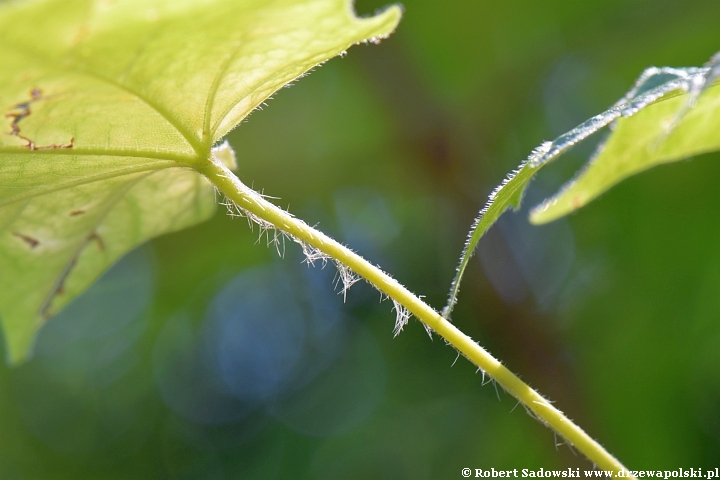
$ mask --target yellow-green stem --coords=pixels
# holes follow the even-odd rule
[[[237,177],[218,161],[212,161],[200,170],[220,191],[241,208],[271,224],[295,238],[317,249],[350,268],[385,294],[399,303],[446,340],[468,359],[483,370],[546,425],[553,429],[602,470],[628,471],[622,464],[559,410],[504,366],[489,353],[428,305],[383,271],[347,248],[271,203],[241,182]]]

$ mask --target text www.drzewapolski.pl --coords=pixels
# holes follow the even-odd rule
[[[654,470],[622,471],[618,472],[599,470],[584,470],[570,468],[563,470],[548,470],[541,468],[537,470],[525,469],[497,470],[493,468],[489,469],[479,469],[463,468],[461,472],[463,477],[484,478],[633,478],[649,478],[667,480],[674,478],[698,478],[707,480],[716,479],[720,480],[720,468],[710,469],[693,468],[687,469],[681,468],[673,470]]]

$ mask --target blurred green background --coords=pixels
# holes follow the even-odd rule
[[[34,360],[18,368],[0,367],[0,479],[461,479],[461,468],[592,468],[493,384],[482,385],[482,375],[437,337],[432,342],[416,320],[394,339],[392,305],[364,283],[353,286],[344,302],[334,286],[334,266],[308,268],[297,245],[286,241],[284,259],[242,220],[219,212],[209,223],[156,240],[130,254],[40,333]],[[647,65],[699,66],[720,48],[718,0],[405,1],[405,15],[396,34],[379,45],[358,46],[279,93],[228,137],[238,154],[240,178],[381,266],[438,309],[442,307],[469,225],[493,188],[540,142],[555,137],[618,100]],[[527,224],[527,209],[555,191],[581,167],[602,134],[544,169],[528,191],[523,212],[506,214],[482,242],[468,272],[453,321],[545,395],[632,469],[713,468],[720,466],[720,226],[714,219],[720,200],[717,153],[662,167],[628,180],[574,216],[543,227]],[[356,11],[367,15],[384,5],[380,0],[357,0]]]

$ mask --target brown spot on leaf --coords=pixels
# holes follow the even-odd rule
[[[87,212],[84,210],[74,210],[76,211],[72,211],[70,214],[71,217],[76,217],[84,214]]]
[[[54,314],[52,311],[52,303],[54,298],[65,293],[65,287],[67,279],[71,274],[76,266],[81,255],[87,246],[93,241],[97,242],[101,251],[105,251],[105,245],[102,239],[96,232],[92,232],[78,248],[61,273],[54,286],[45,299],[40,308],[39,313],[42,318],[46,320]]]
[[[26,146],[31,150],[55,149],[68,149],[74,147],[74,137],[71,138],[69,143],[65,144],[52,144],[40,146],[35,145],[35,143],[31,141],[26,139],[22,137],[30,143]]]
[[[5,132],[9,135],[17,137],[27,142],[26,147],[31,150],[54,149],[65,149],[74,147],[74,137],[70,139],[69,143],[65,144],[56,144],[42,145],[38,146],[33,140],[21,134],[20,122],[32,114],[31,106],[35,103],[48,99],[44,95],[42,90],[38,88],[33,88],[30,92],[30,100],[18,103],[10,107],[9,111],[5,114],[5,118],[11,118],[10,132]]]
[[[88,241],[95,241],[98,243],[98,247],[103,253],[105,250],[105,246],[104,242],[100,236],[95,232],[94,232],[88,237]]]
[[[25,242],[31,249],[35,249],[40,243],[40,241],[32,237],[16,232],[14,232],[13,235],[18,238]]]

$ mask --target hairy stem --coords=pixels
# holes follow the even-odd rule
[[[200,170],[217,188],[240,208],[272,225],[296,239],[317,249],[350,268],[382,292],[405,308],[447,341],[474,364],[479,367],[519,401],[542,422],[554,430],[601,469],[614,471],[627,470],[621,463],[548,401],[509,370],[489,353],[428,305],[390,276],[349,249],[264,199],[261,195],[246,186],[220,162],[213,160]]]

